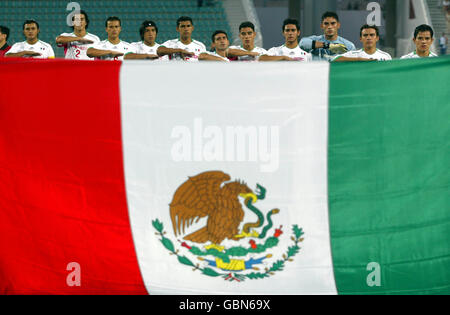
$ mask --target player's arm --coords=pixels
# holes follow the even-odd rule
[[[82,37],[61,36],[60,37],[59,35],[56,39],[56,44],[61,45],[65,45],[72,42],[78,42],[82,44],[91,44],[95,43],[91,40],[82,38]]]
[[[160,57],[158,55],[150,54],[144,54],[132,53],[128,53],[130,54],[126,54],[124,57],[125,60],[147,60],[152,59],[150,60],[157,59]]]
[[[332,60],[332,62],[363,62],[378,61],[375,59],[369,59],[358,57],[351,57],[339,56]]]
[[[319,38],[320,37],[315,36],[311,36],[309,37],[305,37],[301,39],[299,44],[300,48],[308,52],[309,52],[315,49],[315,43],[319,42],[315,40]]]
[[[225,62],[227,61],[219,57],[206,53],[201,53],[199,56],[199,60],[202,61],[221,61]]]
[[[226,52],[227,56],[228,57],[232,57],[247,56],[251,56],[258,57],[260,53],[247,51],[245,50],[232,48],[228,48]]]
[[[259,57],[259,61],[295,61],[295,59],[293,59],[287,56],[274,56],[266,55],[262,55]]]
[[[159,46],[157,50],[157,52],[158,56],[162,56],[174,54],[181,54],[182,57],[190,57],[194,55],[195,54],[182,49],[168,48],[163,46]]]
[[[7,52],[9,53],[5,54],[5,57],[13,57],[17,58],[24,57],[34,57],[41,56],[41,54],[37,52],[29,51],[21,51],[19,52]]]
[[[107,56],[112,58],[117,57],[123,56],[124,54],[120,52],[108,50],[102,50],[94,48],[89,48],[87,51],[87,56],[91,58],[98,58]]]
[[[313,36],[312,37],[302,38],[299,45],[301,49],[302,49],[309,52],[321,48],[329,50],[334,54],[341,54],[346,52],[349,51],[349,50],[346,45],[342,44],[338,44],[323,42],[319,40],[316,39],[319,39]],[[350,49],[353,50],[355,49]]]

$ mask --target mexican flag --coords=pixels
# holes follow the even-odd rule
[[[392,294],[450,294],[450,154],[449,150],[450,128],[450,58],[344,64],[312,63],[237,63],[227,64],[205,63],[94,62],[12,60],[0,62],[0,294],[186,294],[191,295]]]

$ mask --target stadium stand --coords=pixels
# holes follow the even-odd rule
[[[193,38],[202,42],[208,47],[211,43],[211,34],[217,29],[223,29],[232,37],[226,14],[220,1],[207,1],[199,8],[196,0],[103,0],[101,1],[77,1],[83,10],[87,11],[90,19],[89,32],[98,35],[102,40],[106,38],[104,23],[108,16],[118,16],[122,21],[122,30],[121,39],[130,42],[139,41],[139,25],[146,19],[154,20],[158,25],[159,29],[158,42],[162,43],[167,40],[179,37],[176,31],[176,21],[179,16],[184,15],[192,17],[196,28],[194,33]],[[70,30],[66,23],[67,16],[73,11],[67,11],[67,5],[71,2],[66,0],[1,0],[0,5],[0,24],[9,27],[11,31],[9,41],[10,45],[24,40],[22,33],[22,23],[28,19],[33,19],[39,22],[41,31],[40,40],[52,44],[57,57],[63,57],[63,49],[56,47],[55,38],[62,33]]]

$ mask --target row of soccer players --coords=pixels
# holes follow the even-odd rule
[[[88,33],[89,19],[86,12],[82,11],[73,17],[73,33],[64,33],[56,38],[57,47],[64,47],[66,59],[74,59],[85,60],[92,59],[113,60],[136,59],[197,61],[202,60],[228,61],[232,60],[249,61],[301,61],[324,60],[340,62],[345,61],[351,61],[392,60],[391,55],[376,48],[379,40],[379,29],[375,26],[365,25],[360,28],[360,39],[364,48],[356,51],[355,44],[339,36],[340,23],[338,15],[333,12],[327,12],[322,15],[321,25],[324,35],[305,37],[299,43],[300,29],[298,21],[294,19],[286,19],[282,26],[282,33],[285,39],[285,43],[278,47],[274,47],[268,50],[255,46],[256,33],[254,24],[250,22],[243,22],[239,28],[239,36],[242,42],[242,46],[231,46],[226,31],[216,30],[211,37],[213,51],[207,51],[206,46],[202,43],[193,39],[194,23],[190,17],[183,16],[178,19],[176,29],[179,34],[179,38],[167,41],[161,45],[157,43],[158,28],[155,22],[147,20],[143,22],[139,30],[142,41],[130,44],[120,39],[121,27],[121,20],[117,17],[109,17],[105,23],[108,39],[102,41],[95,35]],[[54,53],[50,44],[38,40],[39,30],[39,25],[37,21],[29,20],[23,24],[23,30],[26,41],[14,44],[8,51],[3,53],[8,57],[54,58]],[[401,58],[436,57],[430,50],[434,34],[431,27],[427,25],[421,25],[416,28],[413,40],[417,50]],[[8,47],[0,41],[0,46],[5,51]],[[2,33],[4,28],[0,27],[0,40],[4,37]]]

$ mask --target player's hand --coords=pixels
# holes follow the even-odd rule
[[[186,50],[179,49],[181,50],[178,52],[181,56],[183,59],[187,57],[191,57],[195,55],[195,54]]]
[[[158,55],[148,54],[147,53],[146,59],[152,59],[150,60],[159,59],[159,56]]]
[[[343,44],[330,44],[329,46],[329,50],[334,54],[342,54],[347,52],[348,51],[347,47]]]
[[[110,51],[109,55],[114,58],[115,57],[119,57],[124,55],[125,54],[120,52],[114,51]]]
[[[91,40],[82,38],[78,38],[76,41],[81,44],[92,44],[95,43]]]
[[[257,52],[248,52],[248,56],[258,57],[260,54]]]

